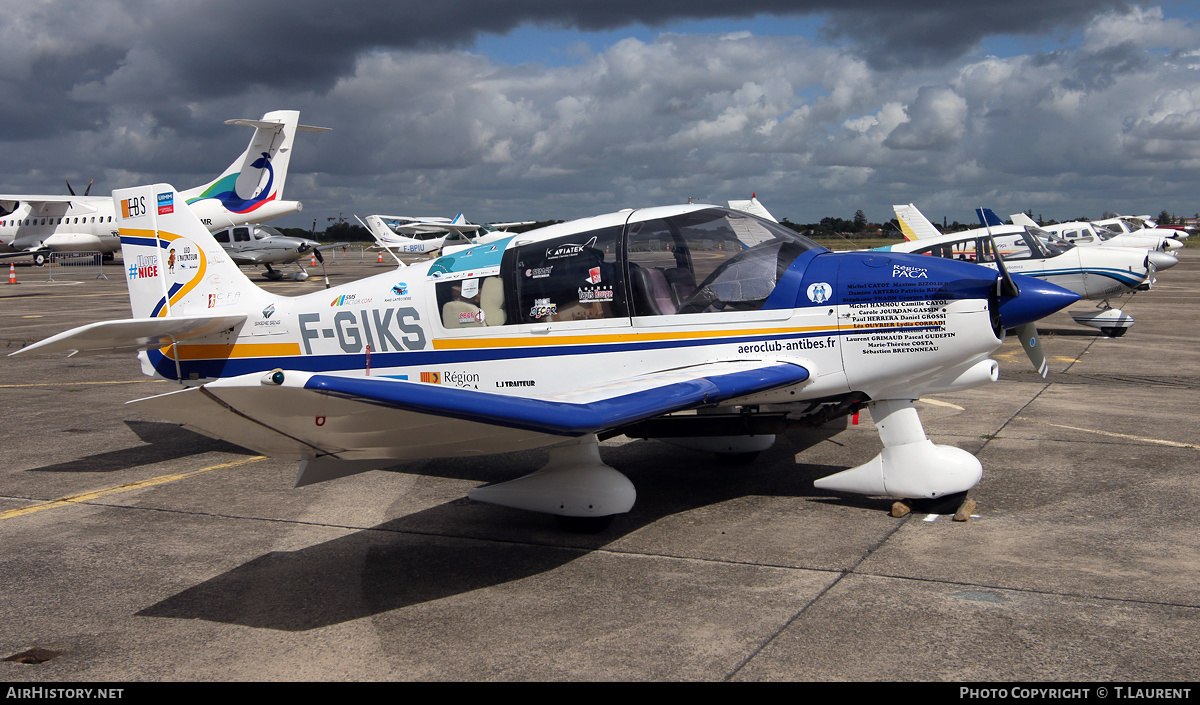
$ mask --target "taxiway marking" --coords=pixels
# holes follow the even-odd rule
[[[0,520],[29,514],[45,510],[84,502],[105,496],[176,481],[213,471],[242,465],[267,459],[267,456],[260,455],[215,465],[189,472],[166,475],[85,493],[65,497],[22,508],[0,513]]]
[[[1172,441],[1160,439],[1156,439],[1099,430],[1081,428],[1051,423],[1044,424],[1046,425],[1061,428],[1092,433],[1114,437],[1165,445],[1175,447],[1200,449],[1200,445]]]

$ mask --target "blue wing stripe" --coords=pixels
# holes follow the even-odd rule
[[[800,365],[778,363],[751,370],[719,374],[670,384],[584,404],[525,398],[391,379],[313,375],[304,388],[352,399],[417,412],[563,436],[578,436],[680,410],[799,383],[809,378],[809,371]]]

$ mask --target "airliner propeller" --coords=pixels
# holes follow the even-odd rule
[[[84,196],[88,196],[90,193],[90,189],[94,181],[94,179],[90,181],[85,190]],[[66,183],[69,192],[71,196],[76,196],[76,195],[68,180]]]

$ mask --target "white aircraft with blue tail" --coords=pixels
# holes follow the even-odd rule
[[[137,351],[146,374],[181,382],[177,391],[131,402],[136,408],[271,456],[299,461],[298,486],[416,459],[479,455],[549,446],[549,463],[530,475],[471,490],[472,499],[554,515],[570,528],[595,531],[633,507],[637,493],[628,478],[602,461],[598,439],[618,434],[659,439],[740,461],[751,459],[793,421],[844,416],[865,406],[876,422],[883,448],[871,461],[815,481],[820,490],[956,503],[981,479],[982,465],[971,453],[927,439],[913,402],[921,396],[973,388],[998,379],[998,364],[988,356],[1002,344],[1005,329],[1025,326],[1079,299],[1056,285],[968,263],[900,253],[834,253],[778,224],[727,208],[694,204],[628,210],[547,227],[311,294],[289,298],[268,293],[246,278],[167,184],[116,191],[132,318],[88,324],[29,346],[15,354]]]

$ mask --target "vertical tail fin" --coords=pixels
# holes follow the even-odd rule
[[[282,202],[295,133],[299,131],[317,132],[329,129],[298,124],[299,111],[282,110],[267,113],[259,120],[241,119],[227,120],[226,124],[255,127],[255,131],[246,150],[240,155],[214,180],[180,193],[187,205],[205,209],[205,215],[220,215],[216,218],[209,218],[211,226],[220,227],[228,222],[255,222],[301,210],[300,202]]]
[[[1038,227],[1037,223],[1024,213],[1020,213],[1016,214],[1012,214],[1010,217],[1014,225],[1021,225]]]
[[[985,208],[978,208],[974,210],[980,222],[984,227],[1005,226],[1004,221],[999,218],[991,209]]]
[[[893,208],[905,239],[911,241],[923,238],[935,237],[941,234],[931,222],[912,204],[906,205],[894,205]]]
[[[260,306],[262,301],[275,298],[253,284],[237,267],[172,186],[164,183],[114,191],[113,196],[133,317],[142,318],[222,313],[228,307]]]

